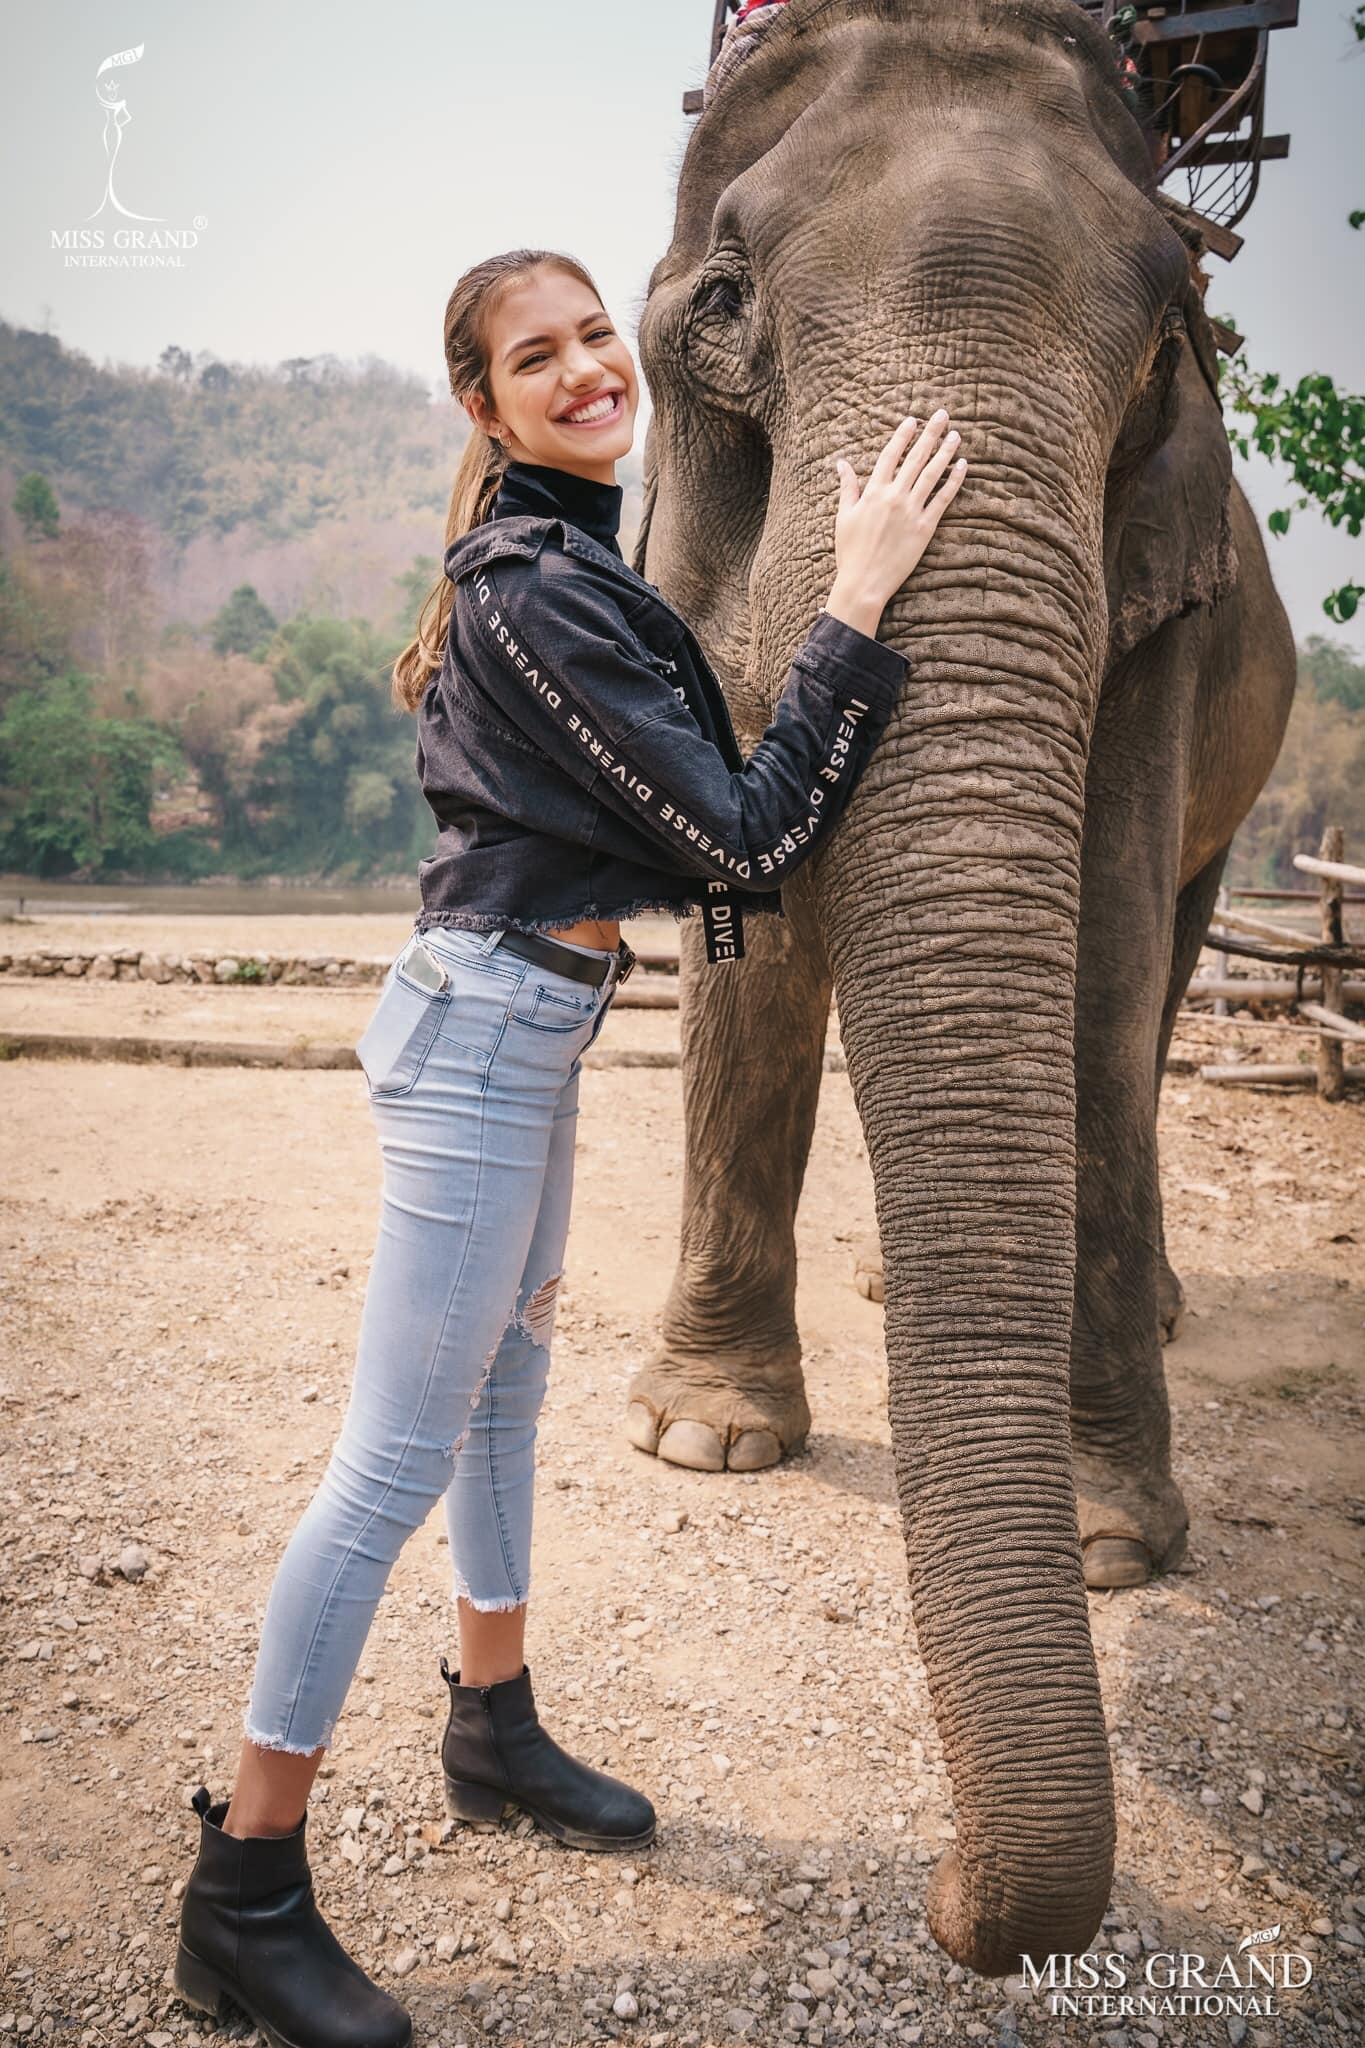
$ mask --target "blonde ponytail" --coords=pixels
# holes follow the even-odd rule
[[[398,708],[415,713],[431,678],[443,665],[454,587],[442,570],[419,610],[415,636],[394,662],[392,673],[392,698]],[[445,526],[445,548],[488,518],[507,461],[499,445],[477,427],[470,433],[458,467]]]

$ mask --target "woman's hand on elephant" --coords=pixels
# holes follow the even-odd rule
[[[865,615],[875,606],[874,631],[885,603],[915,569],[967,470],[966,459],[954,456],[960,439],[942,408],[918,431],[914,416],[901,421],[877,457],[860,491],[856,472],[845,458],[836,459],[841,493],[835,519],[836,579],[826,609],[861,627],[861,617],[848,618],[849,609]]]

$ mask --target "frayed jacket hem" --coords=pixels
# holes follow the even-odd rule
[[[414,927],[419,931],[435,925],[478,931],[509,929],[527,932],[545,932],[564,927],[580,919],[603,921],[621,921],[649,913],[667,912],[679,921],[700,912],[703,906],[699,899],[680,900],[664,897],[642,897],[614,905],[585,905],[541,919],[529,919],[515,915],[459,909],[421,911]],[[780,912],[780,902],[772,897],[757,905],[745,898],[744,908],[746,915],[756,908]]]

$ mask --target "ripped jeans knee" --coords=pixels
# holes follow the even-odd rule
[[[519,1296],[499,1337],[485,1355],[464,1426],[449,1448],[454,1468],[444,1499],[452,1572],[452,1597],[481,1612],[507,1611],[526,1603],[530,1588],[530,1555],[537,1427],[547,1385],[551,1339],[561,1273],[555,1272]]]

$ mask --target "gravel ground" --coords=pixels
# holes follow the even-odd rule
[[[1194,1525],[1186,1566],[1150,1587],[1090,1599],[1121,1812],[1117,1879],[1101,1942],[1121,1957],[1189,1948],[1218,1963],[1247,1931],[1274,1926],[1314,1963],[1313,1982],[1274,2018],[1054,2018],[1041,1997],[952,1967],[926,1933],[924,1885],[954,1826],[910,1615],[891,1470],[879,1309],[851,1287],[852,1248],[873,1226],[871,1178],[846,1077],[828,1074],[800,1221],[800,1309],[816,1421],[808,1453],[768,1475],[693,1475],[632,1452],[621,1431],[625,1382],[653,1339],[675,1252],[683,1170],[679,1074],[654,1068],[584,1071],[576,1200],[542,1443],[529,1656],[546,1725],[578,1753],[642,1786],[661,1812],[658,1844],[631,1864],[564,1851],[528,1828],[469,1835],[444,1823],[438,1755],[451,1616],[439,1513],[410,1541],[391,1579],[309,1821],[320,1901],[344,1942],[411,2006],[421,2048],[623,2039],[668,2048],[807,2041],[1322,2044],[1362,2039],[1360,1582],[1364,1109],[1171,1081],[1163,1108],[1168,1238],[1193,1314],[1168,1358],[1178,1462]],[[200,1781],[226,1795],[268,1582],[339,1427],[378,1206],[378,1162],[360,1076],[19,1062],[0,1069],[12,1154],[5,1205],[3,1666],[0,1694],[0,2038],[164,2047],[249,2039],[249,2025],[212,2033],[169,1990],[177,1900],[198,1832],[187,1798]],[[211,992],[258,1017],[263,993]]]

